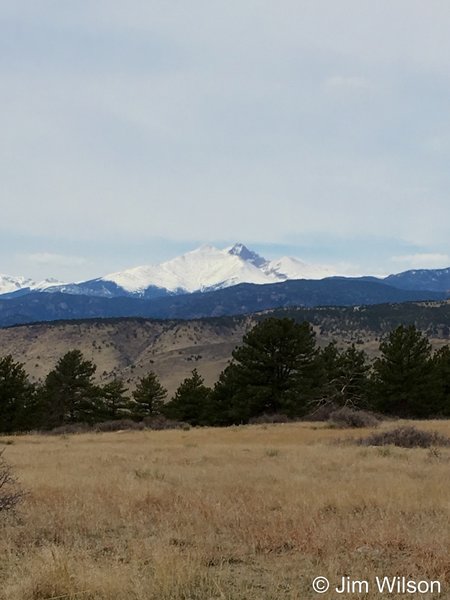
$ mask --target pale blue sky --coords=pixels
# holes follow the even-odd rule
[[[238,240],[270,257],[288,253],[313,262],[349,264],[349,271],[379,273],[423,266],[449,266],[450,176],[450,4],[443,0],[381,0],[374,2],[355,0],[225,0],[155,1],[79,0],[3,1],[0,8],[0,203],[0,272],[36,277],[53,276],[68,280],[92,277],[130,266],[160,261],[206,242],[222,246]]]

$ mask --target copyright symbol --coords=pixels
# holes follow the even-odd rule
[[[316,577],[312,583],[312,587],[315,592],[321,594],[326,593],[330,587],[330,583],[327,578],[323,577]]]

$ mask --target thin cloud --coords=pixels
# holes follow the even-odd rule
[[[370,91],[374,89],[374,86],[372,82],[366,78],[362,77],[352,76],[333,76],[326,79],[325,84],[326,89],[331,90],[339,90],[362,91]]]
[[[41,253],[35,253],[24,255],[24,259],[37,265],[43,265],[61,267],[67,267],[67,268],[83,266],[88,262],[86,258],[77,256],[72,256],[53,253],[43,252]]]
[[[118,0],[72,3],[6,1],[0,21],[2,93],[0,99],[2,193],[0,244],[7,233],[19,240],[3,250],[4,271],[53,263],[39,251],[43,247],[65,258],[56,261],[77,280],[80,272],[102,272],[104,262],[113,271],[122,262],[122,249],[138,241],[142,246],[158,239],[192,242],[223,239],[279,243],[289,237],[299,240],[313,232],[351,240],[356,231],[364,240],[382,234],[392,245],[374,249],[375,266],[366,258],[361,270],[392,266],[389,257],[403,254],[402,241],[450,254],[448,237],[450,173],[446,160],[449,130],[450,7],[437,0],[363,3],[358,0],[299,2],[286,0],[282,10],[271,1],[231,0],[225,3],[177,2],[130,0],[125,11]],[[346,251],[337,256],[333,248],[319,259],[326,264],[362,254],[364,244],[354,247],[348,241]],[[37,254],[38,260],[14,263],[16,255]],[[80,268],[79,255],[89,255],[89,268]],[[155,261],[144,253],[135,260],[137,264]]]
[[[427,268],[431,269],[438,268],[447,268],[450,264],[450,255],[437,253],[416,253],[416,254],[393,256],[390,260],[395,263],[400,263],[411,268]]]

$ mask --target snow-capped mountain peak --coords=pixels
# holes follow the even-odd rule
[[[330,267],[319,265],[312,265],[292,257],[285,257],[270,261],[251,250],[241,243],[236,243],[230,247],[219,249],[211,245],[203,245],[182,255],[159,264],[144,265],[109,274],[100,278],[76,283],[60,284],[54,280],[49,279],[39,282],[21,277],[0,276],[0,294],[12,293],[29,290],[34,290],[82,295],[110,297],[119,296],[135,296],[149,298],[170,294],[201,292],[224,288],[244,283],[259,284],[267,284],[285,281],[289,279],[317,279],[338,274]]]
[[[17,292],[23,289],[38,290],[43,290],[52,286],[61,285],[61,282],[52,278],[47,279],[37,282],[29,278],[21,276],[12,276],[0,274],[0,294],[8,294]]]
[[[65,284],[61,281],[55,278],[50,277],[45,279],[38,282],[33,282],[31,286],[30,285],[31,289],[38,290],[44,290],[50,287],[63,285]]]
[[[16,277],[0,274],[0,294],[9,293],[17,291],[23,288],[30,287],[30,284],[33,283],[32,280],[20,276]]]
[[[203,245],[178,257],[157,265],[146,265],[107,275],[99,280],[117,285],[128,293],[142,295],[150,288],[162,289],[170,293],[190,293],[198,291],[205,291],[228,287],[242,283],[267,284],[293,279],[308,278],[317,279],[336,274],[330,267],[310,265],[296,258],[286,257],[272,261],[267,260],[241,243],[237,243],[222,250],[210,245]]]
[[[239,256],[243,260],[251,263],[258,268],[260,268],[267,264],[267,260],[255,252],[248,249],[243,243],[237,243],[232,246],[224,250],[231,255]]]
[[[113,282],[129,292],[139,293],[151,286],[163,288],[172,293],[202,291],[216,289],[242,283],[272,283],[280,279],[275,275],[265,274],[249,260],[244,259],[236,253],[232,253],[227,249],[221,250],[209,245],[204,245],[181,256],[157,265],[142,266],[105,276],[101,280]]]
[[[315,265],[309,264],[299,259],[292,257],[282,257],[282,258],[271,261],[267,264],[264,270],[268,273],[279,276],[282,280],[297,279],[320,279],[336,275],[336,269],[326,265]]]

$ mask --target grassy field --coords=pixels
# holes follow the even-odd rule
[[[313,578],[322,574],[338,585],[343,575],[370,580],[379,575],[441,580],[444,598],[450,597],[450,449],[433,450],[359,447],[346,440],[369,433],[327,429],[320,425],[306,423],[181,431],[104,433],[66,436],[27,436],[2,439],[0,446],[29,494],[15,517],[0,516],[0,600],[80,599],[85,600],[223,600],[259,600],[358,597],[354,595],[316,594],[310,589]],[[450,421],[419,424],[450,435]],[[393,598],[372,588],[364,598]]]

